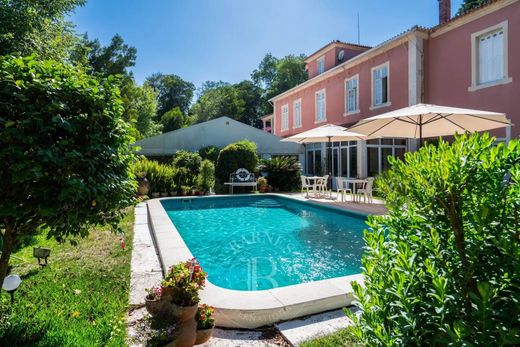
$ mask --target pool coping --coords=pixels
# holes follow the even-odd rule
[[[363,274],[345,276],[265,290],[251,291],[241,291],[222,288],[206,280],[206,286],[201,292],[201,301],[215,308],[216,326],[231,328],[244,328],[251,329],[312,314],[323,312],[351,305],[354,298],[351,284],[352,280],[363,285]],[[147,201],[150,228],[160,260],[163,273],[172,265],[194,257],[162,205],[160,200],[183,199],[209,199],[213,197],[224,197],[228,195],[215,195],[200,197],[173,197],[153,199]],[[311,202],[305,202],[282,194],[268,193],[261,196],[277,196],[303,203],[307,203],[329,209],[360,215],[364,214],[349,211],[339,208]],[[257,196],[255,193],[239,196]]]

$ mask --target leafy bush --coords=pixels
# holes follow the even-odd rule
[[[162,164],[153,160],[149,160],[142,156],[133,166],[132,169],[137,176],[141,176],[144,174],[150,185],[150,192],[168,192],[175,189],[174,179],[176,176],[176,171],[170,164]]]
[[[215,181],[215,167],[213,163],[209,160],[203,160],[201,164],[200,172],[198,178],[198,185],[199,189],[206,191],[210,191],[214,187]]]
[[[390,211],[388,217],[374,216],[369,218],[370,231],[365,232],[367,248],[362,262],[365,279],[365,289],[355,284],[354,288],[363,312],[359,318],[353,316],[356,334],[369,346],[436,345],[468,346],[472,345],[491,346],[520,344],[520,211],[520,141],[514,140],[507,145],[493,146],[493,139],[486,135],[456,136],[453,145],[441,141],[437,146],[426,145],[416,153],[406,153],[404,162],[391,158],[392,168],[384,179],[387,202]]]
[[[0,168],[0,228],[3,232],[4,245],[0,263],[0,284],[6,273],[10,254],[21,239],[45,229],[50,237],[62,238],[71,235],[87,235],[92,225],[109,224],[116,228],[125,207],[133,204],[136,182],[129,168],[135,157],[130,146],[129,126],[122,118],[123,109],[117,85],[119,80],[112,76],[105,79],[89,75],[82,69],[54,61],[39,61],[34,56],[22,58],[5,56],[0,58],[0,160],[3,164]]]
[[[243,140],[230,144],[222,149],[219,154],[216,167],[216,177],[221,183],[229,181],[229,175],[240,168],[244,168],[251,172],[254,172],[258,162],[257,147],[254,142],[247,140]]]
[[[175,153],[172,163],[175,168],[186,168],[191,175],[197,176],[199,172],[202,159],[200,155],[196,152],[192,152],[181,150]]]
[[[207,159],[215,163],[217,162],[219,151],[218,147],[212,145],[204,147],[198,150],[198,152],[202,159]]]
[[[290,191],[299,188],[301,182],[300,178],[301,170],[301,166],[297,158],[286,156],[279,156],[266,160],[262,160],[260,166],[260,171],[267,173],[267,178],[271,186],[275,187],[275,190],[286,191]]]

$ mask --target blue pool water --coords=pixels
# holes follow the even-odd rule
[[[162,204],[190,250],[199,261],[211,282],[221,287],[238,290],[261,290],[360,273],[360,262],[364,246],[363,231],[366,227],[364,216],[349,213],[277,196],[259,196],[219,197],[161,200]]]

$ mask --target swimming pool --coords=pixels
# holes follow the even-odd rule
[[[275,195],[244,196],[174,199],[161,200],[161,204],[190,251],[199,261],[202,267],[208,274],[208,280],[215,285],[224,288],[243,291],[255,291],[277,288],[356,274],[360,272],[360,264],[364,243],[363,238],[366,216],[338,210]]]

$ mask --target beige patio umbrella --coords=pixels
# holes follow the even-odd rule
[[[331,142],[341,141],[360,140],[366,137],[362,134],[349,131],[344,127],[332,124],[326,124],[304,132],[282,139],[281,141],[301,143],[299,144],[313,143],[328,142],[328,147],[326,157],[327,170],[329,170],[330,175],[329,158],[329,151],[331,148]]]
[[[487,111],[450,107],[428,104],[418,104],[361,120],[346,130],[354,131],[365,134],[367,138],[392,137],[419,138],[421,145],[423,138],[435,137],[452,135],[456,133],[483,131],[506,127],[512,124],[504,113],[500,113]]]

